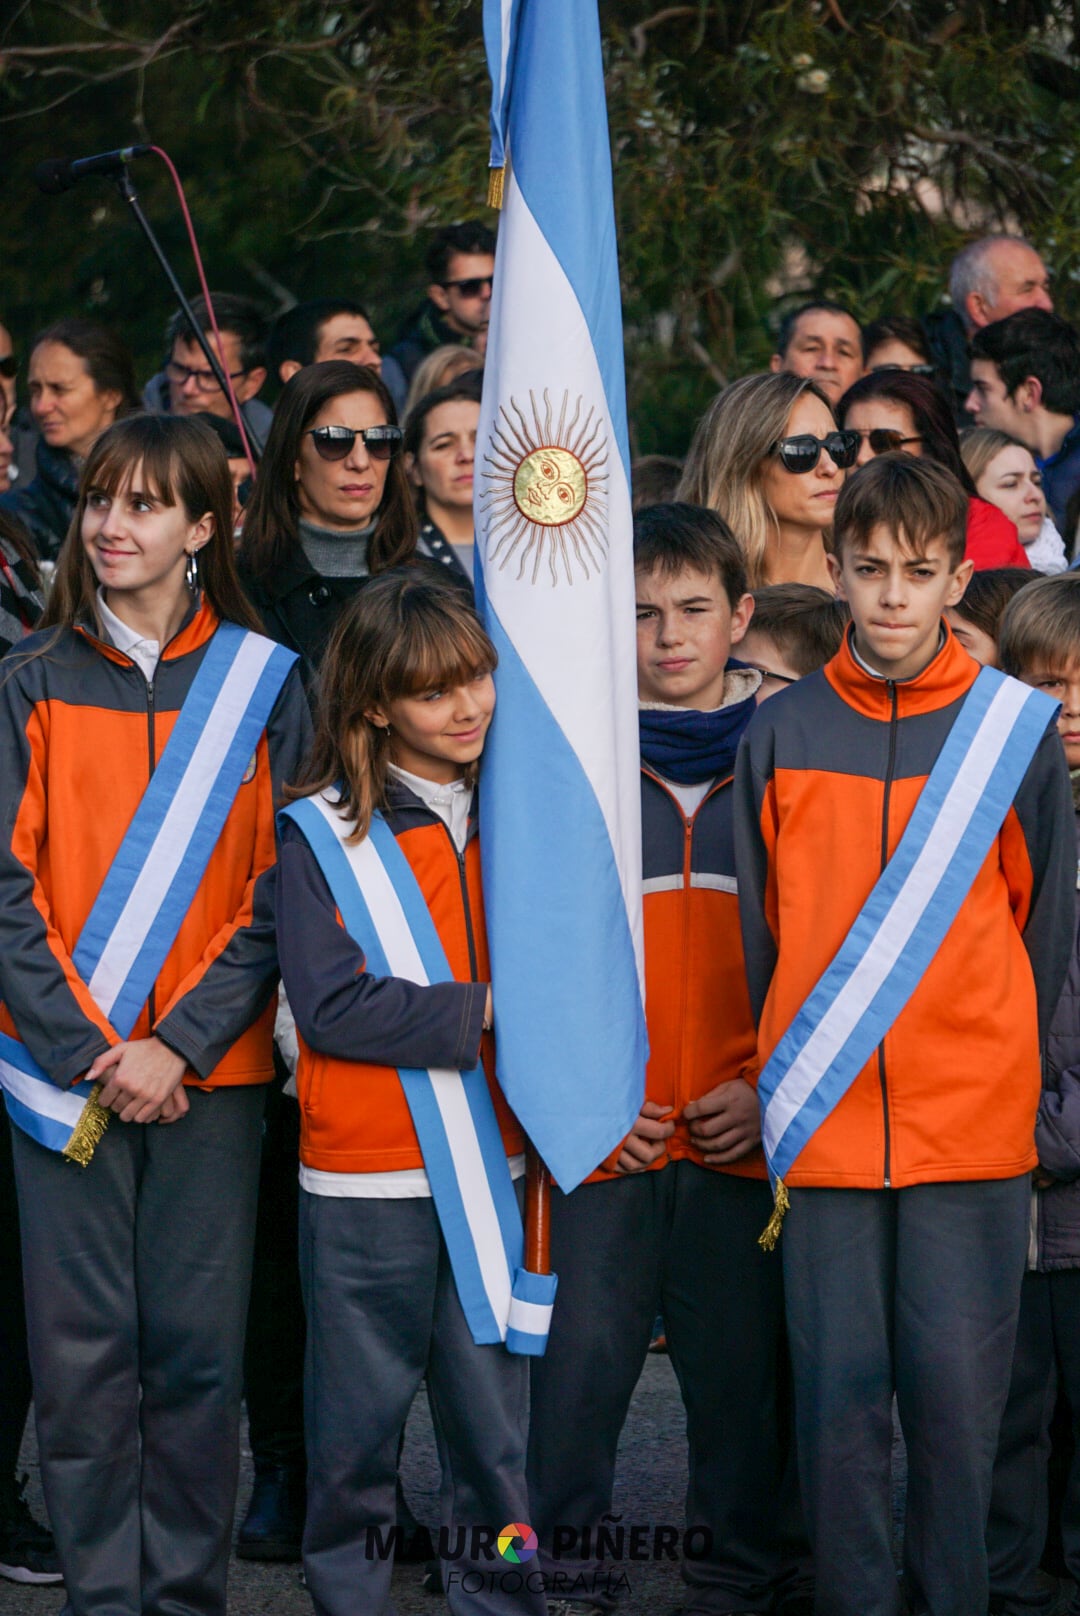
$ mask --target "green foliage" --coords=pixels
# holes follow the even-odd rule
[[[636,450],[682,452],[698,411],[723,379],[767,364],[779,308],[808,291],[838,296],[861,314],[928,311],[940,300],[947,260],[969,235],[1000,226],[1029,232],[1055,265],[1059,303],[1069,314],[1080,269],[1080,77],[1073,6],[1049,0],[960,0],[950,7],[918,0],[691,0],[601,0],[627,335],[628,373]],[[42,157],[152,139],[170,152],[184,176],[213,286],[262,295],[272,306],[287,298],[347,291],[371,306],[388,339],[423,289],[422,253],[431,224],[484,212],[488,97],[479,0],[343,1],[231,0],[26,0],[0,36],[0,116],[7,159],[3,312],[23,335],[63,310],[91,311],[124,327],[147,370],[156,364],[171,299],[114,190],[99,181],[52,200],[32,190],[31,169]],[[134,175],[168,250],[186,267],[184,240],[164,172],[148,161]]]

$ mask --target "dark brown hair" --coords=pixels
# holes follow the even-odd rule
[[[753,591],[754,611],[748,632],[765,634],[780,648],[785,660],[804,677],[822,667],[839,651],[850,615],[847,606],[823,589],[799,583],[783,583],[764,586]]]
[[[350,841],[361,841],[368,831],[374,811],[386,806],[387,765],[391,761],[389,734],[365,716],[373,708],[384,707],[398,699],[465,682],[495,668],[498,654],[461,589],[410,567],[400,567],[367,581],[347,606],[331,638],[319,678],[314,745],[300,780],[285,793],[292,799],[340,788],[342,816],[356,821]]]
[[[726,521],[715,510],[683,502],[648,506],[637,512],[633,520],[633,554],[635,571],[650,575],[656,572],[669,578],[688,568],[718,578],[733,610],[748,591],[746,564],[742,549]]]
[[[833,548],[838,557],[849,543],[865,544],[876,527],[883,526],[916,556],[922,556],[930,543],[941,539],[946,545],[950,568],[953,572],[964,559],[968,511],[968,495],[955,476],[935,461],[899,453],[883,453],[848,477],[837,500],[833,522]]]
[[[958,616],[971,623],[997,643],[1004,612],[1015,594],[1035,581],[1041,575],[1029,568],[1013,567],[999,567],[973,572],[961,600],[951,608]]]
[[[135,378],[133,357],[123,340],[109,328],[92,321],[79,318],[68,318],[55,323],[39,333],[32,343],[31,354],[44,343],[53,343],[64,346],[81,359],[88,375],[99,393],[114,391],[120,395],[116,418],[141,410],[141,403]]]
[[[375,395],[390,426],[398,423],[391,395],[374,370],[345,361],[333,360],[301,368],[286,384],[276,405],[254,489],[246,507],[239,554],[244,567],[256,582],[266,584],[295,558],[299,543],[300,508],[295,470],[305,432],[325,405],[339,397],[362,392]],[[373,575],[408,559],[415,553],[418,525],[412,494],[400,453],[389,461],[383,497],[368,549],[368,566]]]
[[[900,370],[884,370],[870,373],[857,380],[840,399],[836,413],[840,426],[845,427],[847,414],[853,405],[880,399],[905,406],[911,415],[915,433],[922,440],[922,456],[945,466],[959,481],[969,496],[976,495],[975,485],[962,459],[958,433],[950,405],[943,392],[933,380]]]
[[[65,543],[61,549],[52,590],[40,627],[69,627],[87,615],[96,618],[97,578],[80,537],[83,515],[90,490],[112,494],[129,485],[137,469],[148,488],[168,506],[180,505],[192,523],[208,513],[213,517],[213,534],[199,552],[199,581],[205,599],[218,617],[257,631],[262,627],[238,581],[232,541],[232,485],[225,452],[218,438],[203,423],[187,417],[139,414],[115,423],[100,436],[86,460],[80,480],[78,500]]]

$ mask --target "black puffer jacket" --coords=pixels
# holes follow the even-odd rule
[[[36,475],[25,488],[16,487],[0,496],[0,506],[18,518],[29,532],[38,556],[44,560],[55,560],[68,531],[77,501],[80,462],[69,451],[52,447],[39,437],[35,451]]]
[[[1066,983],[1051,1025],[1046,1054],[1043,1093],[1036,1124],[1036,1140],[1041,1167],[1057,1181],[1035,1195],[1032,1264],[1042,1272],[1080,1267],[1080,808],[1077,815],[1078,879],[1075,940]],[[1073,774],[1074,798],[1080,788],[1080,780]]]

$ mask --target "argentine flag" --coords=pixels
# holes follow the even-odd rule
[[[485,35],[493,84],[493,164],[505,154],[506,170],[476,461],[477,591],[486,625],[498,649],[497,706],[483,765],[481,829],[500,1077],[506,1096],[559,1186],[569,1192],[605,1158],[629,1130],[642,1105],[646,1056],[641,907],[640,795],[632,532],[620,300],[605,95],[596,0],[486,0]]]

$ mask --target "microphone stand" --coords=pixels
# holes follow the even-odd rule
[[[115,178],[116,186],[122,197],[129,205],[164,274],[225,397],[229,397],[228,383],[221,363],[209,345],[201,324],[197,319],[171,265],[142,208],[126,167]],[[255,451],[261,455],[264,444],[245,417],[244,428]]]

